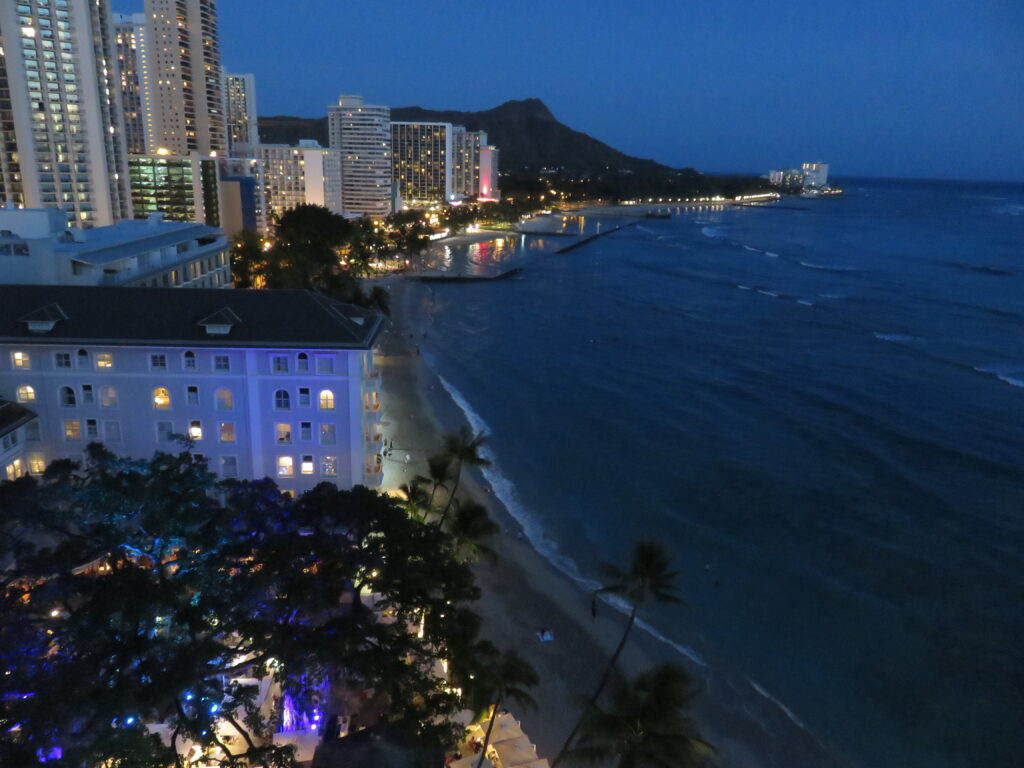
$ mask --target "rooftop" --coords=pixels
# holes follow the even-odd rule
[[[114,225],[84,230],[84,240],[60,240],[55,245],[55,251],[64,254],[77,261],[93,264],[101,264],[136,255],[141,251],[152,250],[199,238],[224,238],[223,232],[217,228],[197,223],[142,220],[124,220]]]
[[[36,417],[36,414],[32,411],[17,403],[0,398],[0,436],[6,435]]]
[[[27,285],[0,285],[0,343],[145,345],[178,346],[370,349],[381,328],[383,317],[371,311],[306,290],[239,290]],[[55,320],[49,330],[40,332],[41,323],[31,321],[42,313]]]

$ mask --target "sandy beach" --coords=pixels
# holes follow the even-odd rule
[[[476,571],[483,595],[477,607],[484,620],[483,634],[501,647],[514,647],[533,664],[542,682],[532,692],[539,706],[538,711],[514,711],[542,757],[553,758],[574,723],[580,704],[591,692],[624,627],[626,617],[609,606],[601,605],[596,619],[591,616],[589,594],[536,551],[478,471],[469,470],[461,488],[486,505],[503,532],[490,544],[499,554],[498,563],[477,565]],[[701,648],[702,663],[693,662],[668,644],[637,628],[632,635],[619,667],[630,676],[666,660],[684,665],[702,691],[695,713],[705,735],[718,749],[717,765],[738,768],[849,768],[849,763],[836,761],[807,731],[797,726],[777,705],[747,689],[740,696],[736,688],[750,685],[745,679],[731,680]],[[426,458],[439,449],[441,433],[454,431],[467,422],[465,416],[424,361],[419,347],[429,339],[430,287],[397,278],[388,282],[392,293],[392,321],[380,344],[378,363],[382,370],[385,440],[393,442],[394,455],[385,461],[384,490],[392,490],[418,474],[426,474]],[[542,628],[553,633],[554,641],[541,643],[535,633]],[[623,542],[623,558],[627,557],[631,542]],[[700,648],[699,638],[694,638],[694,647]]]

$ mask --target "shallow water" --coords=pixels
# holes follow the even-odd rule
[[[861,181],[850,183],[842,199],[797,201],[784,207],[687,211],[669,220],[647,220],[563,255],[535,255],[520,275],[501,282],[433,286],[434,319],[426,346],[428,359],[477,426],[492,432],[490,480],[545,554],[586,584],[602,561],[620,559],[639,535],[668,542],[682,563],[688,610],[649,614],[652,627],[695,657],[738,669],[756,693],[774,698],[798,722],[862,765],[897,768],[1012,765],[1023,750],[1024,659],[1024,354],[1024,185]]]

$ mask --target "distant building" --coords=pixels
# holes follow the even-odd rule
[[[321,205],[336,213],[342,213],[342,159],[340,150],[321,147],[317,141],[303,139],[296,148],[286,145],[260,144],[255,149],[256,157],[262,164],[267,215],[270,221],[276,220],[287,210],[302,204]]]
[[[453,129],[453,193],[460,198],[476,197],[480,196],[480,165],[481,151],[487,147],[487,134],[483,131],[468,131],[462,126],[455,125]]]
[[[220,478],[273,478],[284,491],[299,494],[324,481],[343,487],[380,484],[382,439],[378,375],[373,362],[373,348],[383,323],[380,315],[306,291],[194,290],[30,286],[0,286],[0,395],[37,414],[38,431],[23,437],[30,471],[37,472],[55,458],[81,459],[87,443],[99,440],[117,454],[141,458],[180,449],[177,436],[189,436],[194,450]],[[9,418],[0,410],[0,423],[28,424],[26,414],[15,410]]]
[[[225,74],[226,113],[228,146],[229,153],[235,156],[247,157],[259,140],[254,76],[250,74]]]
[[[499,150],[493,146],[488,146],[481,149],[480,156],[480,174],[478,199],[485,201],[497,201],[501,199],[499,179]]]
[[[115,39],[120,81],[120,89],[124,119],[124,139],[128,154],[143,154],[147,153],[145,116],[148,108],[148,100],[144,100],[142,81],[143,73],[142,68],[146,65],[145,14],[114,14]]]
[[[780,170],[771,170],[767,175],[769,183],[774,186],[782,186],[784,178],[785,172]]]
[[[219,161],[220,179],[219,191],[221,215],[221,227],[229,238],[245,230],[263,234],[267,232],[267,220],[264,177],[262,161],[255,158],[229,158]]]
[[[218,167],[216,159],[195,152],[182,156],[168,155],[165,150],[155,154],[129,157],[129,173],[133,207],[136,218],[146,218],[155,213],[162,213],[167,220],[204,223],[211,226],[220,226],[221,220],[219,194]]]
[[[0,274],[5,284],[22,284],[99,286],[200,287],[209,288],[230,287],[231,279],[227,240],[220,230],[200,224],[163,221],[159,214],[146,221],[125,220],[113,225],[85,230],[69,229],[62,212],[58,208],[16,210],[0,208]]]
[[[38,451],[40,436],[39,423],[34,412],[20,404],[0,398],[0,480],[13,481],[29,473],[42,474],[46,464],[44,454]],[[30,453],[31,448],[36,450]]]
[[[391,122],[392,176],[404,201],[412,206],[453,201],[457,199],[453,185],[453,140],[454,128],[451,123],[431,122]]]
[[[22,207],[59,206],[78,227],[104,226],[131,217],[123,121],[118,93],[120,89],[109,0],[64,0],[60,3],[2,1],[0,9],[0,202]]]
[[[345,213],[383,218],[392,212],[393,193],[391,155],[390,109],[385,106],[365,104],[362,95],[341,95],[337,105],[328,106],[329,140],[330,147],[341,151],[342,165],[342,206]]]
[[[816,162],[814,163],[804,163],[802,167],[803,181],[804,188],[819,189],[826,187],[828,183],[829,163]]]

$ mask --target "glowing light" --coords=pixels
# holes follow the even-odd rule
[[[171,151],[167,148],[161,147],[156,150],[156,154],[159,156],[166,156],[171,155]]]

